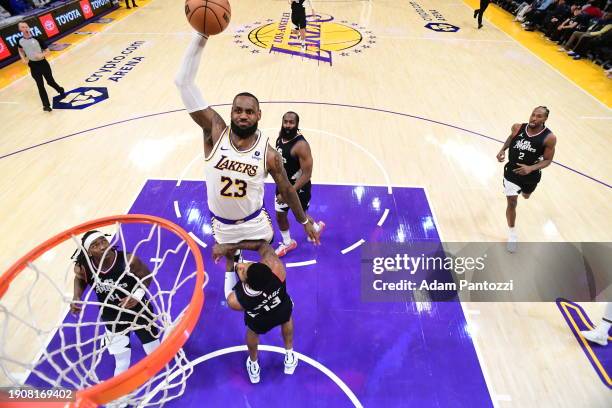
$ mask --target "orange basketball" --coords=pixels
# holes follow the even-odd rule
[[[231,8],[228,0],[185,0],[185,13],[188,20],[192,27],[199,32],[208,35],[215,35],[221,33],[229,24],[231,17]]]

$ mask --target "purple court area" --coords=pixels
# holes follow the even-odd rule
[[[242,314],[229,310],[223,303],[223,265],[214,265],[210,256],[213,241],[204,182],[163,180],[148,180],[129,212],[162,216],[180,225],[208,246],[202,250],[210,280],[205,290],[206,300],[200,320],[184,349],[192,361],[204,356],[204,361],[197,364],[182,397],[167,404],[172,407],[348,407],[355,406],[337,382],[345,383],[363,407],[491,407],[492,403],[459,302],[432,303],[426,307],[404,302],[370,303],[361,301],[360,276],[360,247],[346,251],[359,241],[392,243],[428,240],[439,242],[439,237],[424,190],[420,188],[394,188],[391,195],[385,187],[339,185],[314,185],[310,213],[315,219],[325,221],[327,225],[320,248],[306,242],[302,227],[292,218],[292,237],[298,241],[298,248],[282,259],[287,265],[287,288],[295,303],[295,350],[317,362],[313,366],[301,361],[293,376],[283,375],[283,354],[267,351],[260,352],[261,382],[251,386],[245,369],[246,351],[226,352],[219,351],[244,344],[245,329]],[[276,329],[261,338],[262,344],[282,347],[280,332]],[[266,207],[273,218],[274,185],[266,185]],[[112,370],[112,357],[105,355],[107,361],[97,370],[100,378],[107,378]],[[133,362],[143,354],[138,340],[133,340]],[[290,264],[316,260],[316,264],[304,266]],[[334,380],[320,368],[325,367],[338,377]],[[214,351],[221,355],[207,359]],[[128,231],[136,235],[143,231]]]

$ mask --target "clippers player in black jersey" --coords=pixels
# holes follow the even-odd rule
[[[86,254],[79,250],[75,256],[73,301],[70,306],[71,313],[78,314],[82,308],[80,300],[87,286],[91,285],[97,297],[98,302],[102,303],[100,315],[106,326],[109,353],[115,357],[115,365],[114,376],[118,375],[129,368],[131,353],[129,336],[131,327],[135,325],[144,326],[134,331],[140,339],[147,355],[153,352],[160,344],[158,328],[150,323],[155,320],[145,289],[149,285],[151,278],[148,268],[139,258],[134,255],[110,248],[110,244],[104,235],[98,231],[89,231],[82,237],[82,244]],[[125,266],[128,259],[129,265]]]
[[[289,0],[291,7],[291,19],[294,26],[291,34],[296,35],[299,33],[302,48],[306,48],[305,37],[305,30],[307,21],[306,16],[306,7],[308,6],[311,10],[311,15],[315,15],[315,12],[310,1],[311,0]]]
[[[299,130],[299,115],[295,112],[289,111],[282,116],[282,124],[275,147],[282,157],[284,169],[290,182],[296,191],[304,212],[308,210],[311,197],[311,179],[313,164],[313,159],[309,144]],[[275,201],[276,219],[280,229],[282,241],[275,252],[279,257],[283,257],[290,251],[297,248],[297,242],[291,238],[288,217],[289,206],[284,201],[277,187]],[[325,227],[325,223],[321,221],[317,222],[313,222],[315,231],[321,233]]]
[[[235,272],[226,272],[224,290],[228,306],[232,309],[238,311],[244,311],[244,321],[247,327],[246,336],[246,341],[249,353],[246,363],[247,370],[251,383],[258,383],[260,379],[260,368],[258,362],[258,353],[259,335],[266,333],[275,327],[281,326],[281,331],[285,346],[284,370],[285,374],[293,374],[298,362],[297,356],[293,351],[293,321],[292,317],[293,303],[286,289],[286,273],[284,265],[276,255],[272,247],[263,241],[243,241],[237,244],[216,244],[213,249],[213,259],[216,263],[224,256],[228,263],[233,262],[233,255],[236,250],[250,250],[257,251],[260,256],[260,262],[237,263],[234,267]]]
[[[518,237],[515,229],[516,211],[519,193],[527,200],[535,189],[541,178],[541,169],[550,165],[554,157],[556,142],[556,136],[545,125],[550,110],[542,105],[534,109],[530,116],[529,123],[514,124],[510,135],[497,155],[498,162],[505,162],[505,150],[509,148],[509,161],[504,167],[504,177],[503,182],[507,203],[506,216],[509,229],[509,237],[507,246],[508,252],[516,252]]]

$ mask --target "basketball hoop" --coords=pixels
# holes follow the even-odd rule
[[[70,406],[87,407],[105,404],[118,400],[122,404],[137,405],[149,391],[163,383],[165,390],[157,400],[144,406],[158,405],[183,394],[186,380],[193,371],[182,348],[197,323],[204,301],[205,274],[202,257],[197,243],[179,226],[162,218],[146,215],[120,215],[102,218],[81,224],[58,234],[32,250],[20,259],[0,277],[0,386],[10,387],[31,386],[37,388],[66,388],[75,390],[76,399]],[[71,317],[66,312],[72,299],[71,292],[74,276],[70,253],[77,248],[84,250],[78,236],[88,230],[104,230],[112,235],[111,245],[137,256],[150,267],[151,281],[146,292],[156,314],[149,323],[159,328],[160,346],[118,376],[105,379],[99,378],[109,357],[105,352],[109,346],[97,346],[104,333],[104,321],[91,317],[101,307],[93,290],[86,290],[80,303],[83,309],[78,317]],[[23,356],[23,349],[32,347],[24,340],[42,346],[37,356]],[[165,381],[166,374],[183,370],[183,374],[174,382]],[[58,309],[59,324],[48,324],[54,314],[50,309]]]

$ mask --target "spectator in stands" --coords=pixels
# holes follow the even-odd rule
[[[516,10],[515,11],[515,16],[516,16],[514,20],[515,21],[523,22],[525,19],[525,15],[531,11],[532,11],[534,5],[534,1],[530,1],[526,1],[517,6]]]
[[[582,8],[582,12],[592,18],[602,18],[603,14],[602,10],[595,4],[595,1],[588,1],[584,7]]]
[[[547,10],[553,5],[554,0],[537,0],[533,7],[529,12],[525,14],[524,22],[522,25],[525,29],[529,31],[533,31],[535,26],[539,24],[543,19],[546,14]]]
[[[125,0],[125,4],[127,9],[131,9],[131,7],[129,5],[129,0]],[[136,5],[136,0],[132,0],[132,6],[134,7],[138,7],[137,3]]]
[[[574,6],[573,11],[572,17],[568,18],[559,25],[554,32],[550,34],[550,39],[557,42],[557,43],[561,44],[568,40],[572,33],[579,30],[586,30],[589,19],[587,15],[583,14],[579,6]]]
[[[580,43],[575,46],[572,51],[568,52],[568,55],[572,56],[575,61],[590,53],[594,57],[605,48],[610,48],[612,45],[612,24],[610,24],[601,29],[602,33],[596,36],[584,37]],[[606,30],[604,29],[610,27]]]
[[[555,27],[559,25],[562,21],[570,15],[570,7],[565,0],[556,0],[551,7],[547,10],[545,15],[538,25],[541,31],[546,33],[551,27]]]
[[[578,57],[574,59],[580,59],[579,51],[594,39],[598,38],[612,29],[612,13],[606,13],[603,18],[590,26],[587,31],[577,31],[573,33],[563,47],[558,50],[567,52],[571,57]]]
[[[552,35],[561,24],[568,18],[572,17],[575,9],[580,8],[577,6],[570,6],[566,1],[560,2],[556,6],[554,10],[550,12],[546,17],[540,29],[544,33],[546,37],[550,39]]]
[[[50,51],[44,42],[39,39],[32,37],[29,25],[25,22],[20,22],[18,25],[20,31],[23,35],[18,44],[18,51],[23,62],[27,64],[30,68],[32,76],[36,82],[41,100],[43,104],[43,110],[48,112],[52,111],[47,93],[44,85],[43,78],[46,80],[47,84],[55,89],[60,95],[64,95],[64,89],[54,80],[50,66],[45,57],[49,55]]]

